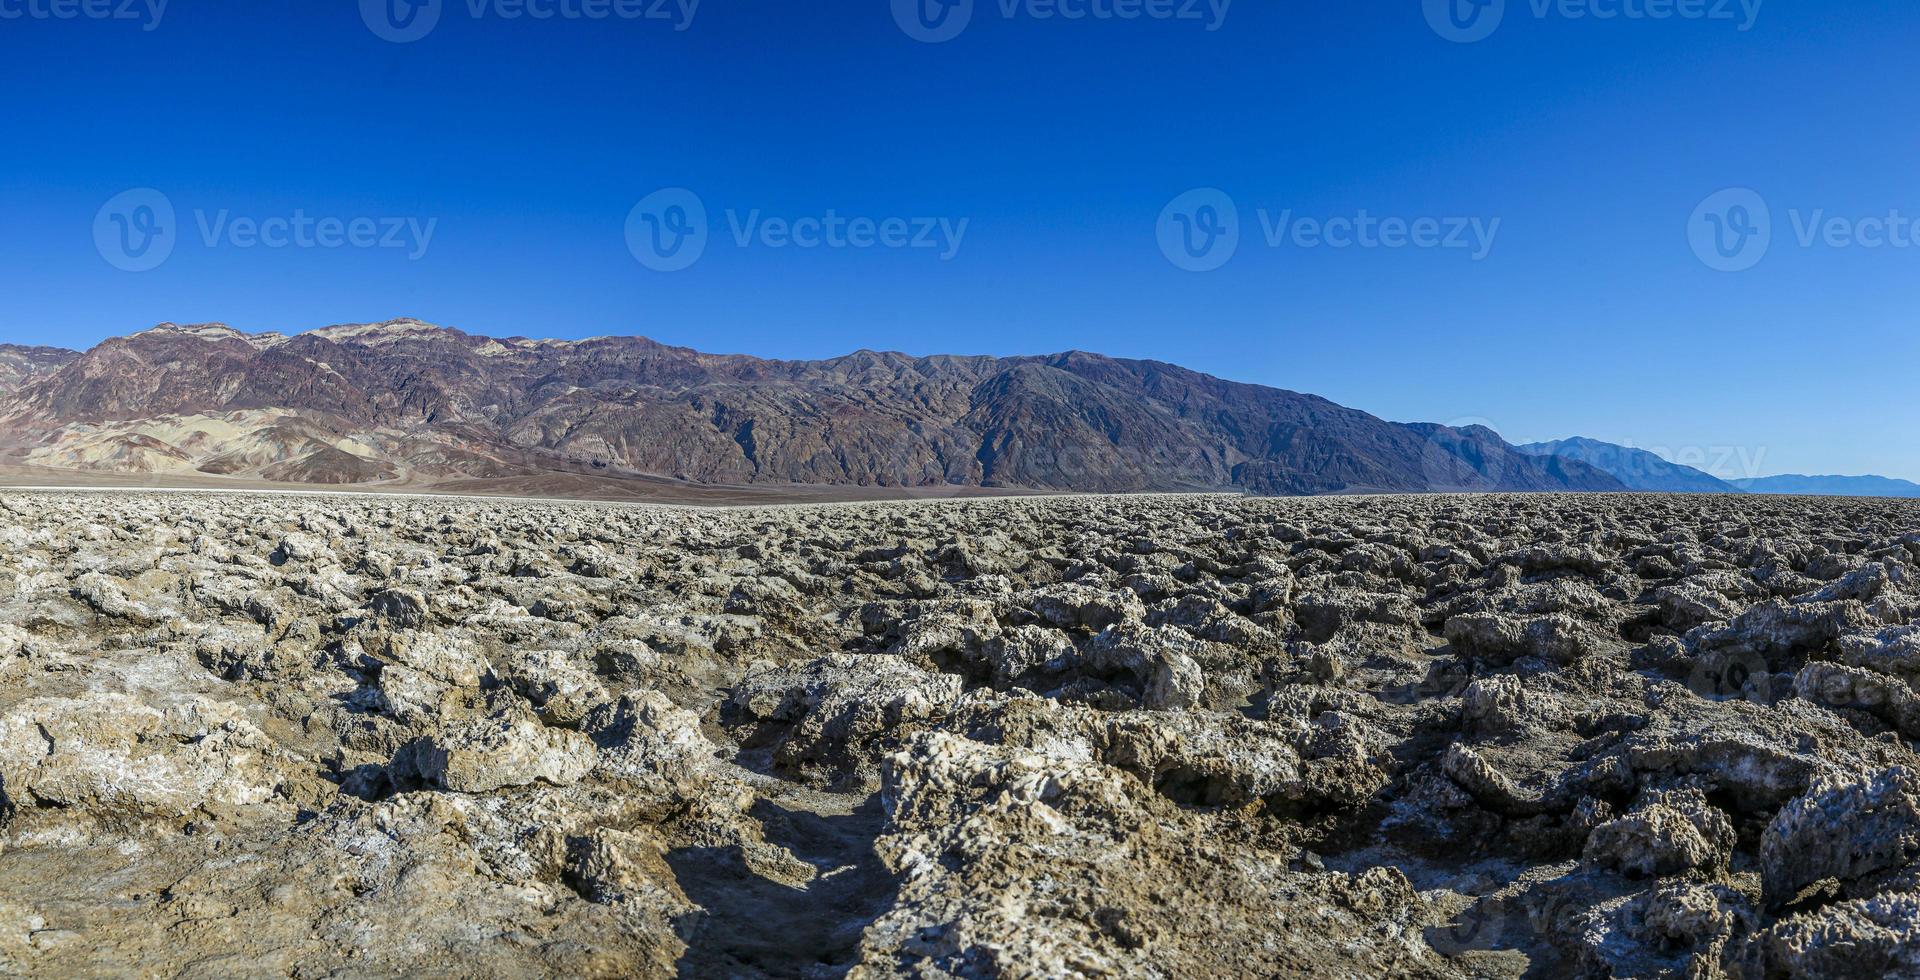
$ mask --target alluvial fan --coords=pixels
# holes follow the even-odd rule
[[[1285,500],[1203,497],[1061,498],[711,510],[400,497],[11,493],[0,496],[0,973],[169,975],[1045,976],[1808,977],[1920,974],[1920,504],[1719,496],[1397,497]]]

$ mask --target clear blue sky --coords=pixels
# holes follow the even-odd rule
[[[1237,0],[1215,26],[1202,20],[1041,19],[1032,5],[980,0],[963,34],[940,45],[910,39],[885,0],[704,0],[685,31],[661,20],[506,19],[498,2],[447,0],[430,35],[403,45],[377,38],[353,2],[171,0],[154,20],[65,20],[32,15],[64,0],[0,0],[0,61],[7,152],[0,154],[0,340],[80,347],[165,320],[285,330],[410,315],[486,334],[570,337],[629,332],[708,350],[818,358],[869,346],[919,352],[1035,353],[1075,348],[1172,361],[1234,379],[1305,390],[1396,420],[1483,420],[1517,441],[1580,435],[1720,457],[1720,473],[1869,472],[1919,479],[1920,248],[1800,246],[1793,218],[1920,216],[1920,9],[1910,0],[1771,0],[1752,19],[1732,0],[1728,18],[1598,18],[1540,0],[1509,0],[1496,32],[1475,44],[1442,38],[1416,0]],[[959,251],[738,247],[725,214],[945,218],[969,223]],[[1499,219],[1493,248],[1481,261],[1458,249],[1267,246],[1256,214]],[[294,215],[409,218],[435,222],[429,249],[244,247],[229,235],[206,244],[197,223]],[[696,191],[715,225],[706,253],[690,269],[662,274],[635,261],[624,228],[637,201],[671,186]],[[1220,188],[1243,213],[1240,250],[1217,272],[1176,269],[1155,238],[1163,207],[1184,191]],[[1695,207],[1718,190],[1746,187],[1770,205],[1774,238],[1763,262],[1746,273],[1709,269],[1688,242]],[[103,260],[93,230],[103,203],[141,186],[164,192],[184,233],[164,265],[132,274]]]

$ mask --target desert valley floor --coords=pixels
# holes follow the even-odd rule
[[[428,498],[0,491],[0,974],[197,976],[1410,977],[1875,977],[1920,974],[1920,504],[1725,496],[1068,497],[712,510]]]

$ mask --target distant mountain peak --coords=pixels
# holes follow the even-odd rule
[[[1580,461],[1609,474],[1633,490],[1647,492],[1704,493],[1740,493],[1739,488],[1698,469],[1673,462],[1653,452],[1584,437],[1572,437],[1567,439],[1519,446],[1518,451],[1536,456],[1549,456]]]
[[[249,334],[222,323],[208,323],[183,325],[170,322],[164,322],[146,330],[130,335],[127,339],[162,337],[178,337],[214,341],[241,341],[262,349],[277,345],[288,339],[280,333]]]
[[[467,338],[462,332],[409,317],[404,317],[377,323],[337,325],[310,331],[308,335],[339,343],[353,343],[376,346],[409,340],[446,337]]]
[[[183,325],[168,321],[160,323],[149,329],[132,335],[136,337],[171,334],[201,337],[207,339],[233,339],[244,338],[248,335],[227,325],[219,323],[208,323]]]

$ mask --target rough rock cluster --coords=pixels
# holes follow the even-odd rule
[[[1920,507],[1892,502],[1701,496],[1501,496],[1259,500],[1225,497],[1064,498],[713,511],[416,498],[9,492],[0,496],[0,973],[75,975],[850,976],[1811,977],[1920,975]]]

